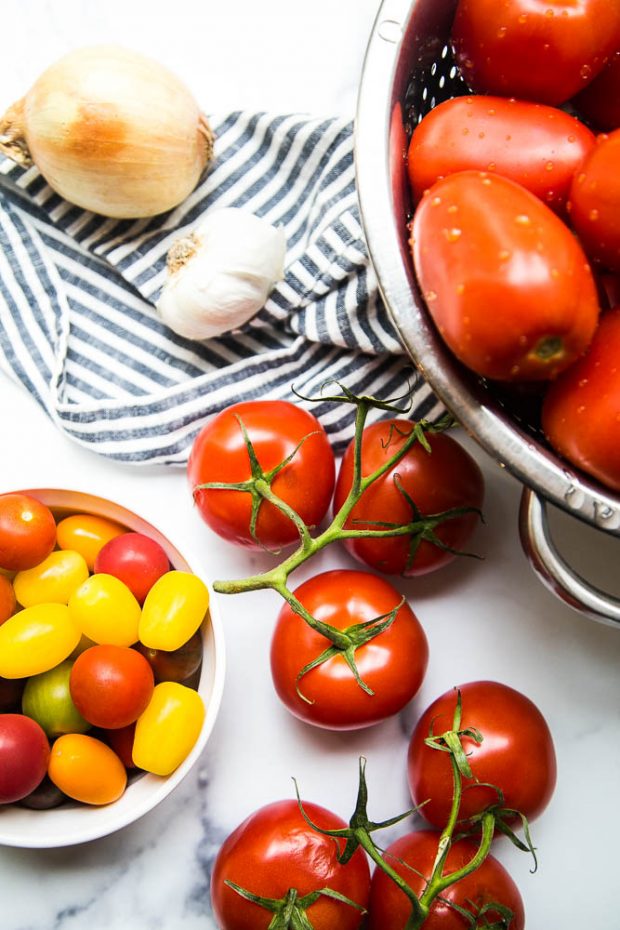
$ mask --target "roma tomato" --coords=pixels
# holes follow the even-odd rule
[[[522,186],[502,176],[473,171],[461,171],[440,180],[427,191],[417,207],[413,220],[411,245],[415,269],[429,312],[445,342],[461,362],[478,374],[493,379],[516,381],[552,379],[585,351],[595,331],[599,310],[596,286],[584,252],[566,225],[544,204]]]
[[[620,44],[620,0],[519,0],[459,0],[452,28],[452,41],[458,66],[469,87],[478,92],[517,97],[555,105],[565,102],[583,88],[602,69],[609,57]]]
[[[542,403],[542,426],[548,440],[555,450],[574,465],[615,491],[620,491],[620,371],[618,361],[620,357],[620,307],[603,314],[588,352],[550,386]]]
[[[127,726],[135,721],[146,708],[153,694],[154,680],[152,669],[144,657],[134,649],[113,645],[96,645],[82,653],[74,662],[70,677],[70,690],[72,699],[80,714],[92,725],[108,729],[116,729]]]
[[[56,539],[56,525],[53,515],[47,506],[31,496],[19,493],[0,494],[0,568],[12,571],[18,571],[33,567],[47,557],[54,547]]]
[[[0,804],[14,803],[31,793],[39,784],[45,776],[50,755],[49,743],[44,732],[38,723],[28,717],[18,714],[0,714]]]
[[[507,871],[494,856],[488,855],[480,867],[472,873],[446,889],[433,904],[424,923],[424,930],[465,930],[473,925],[468,918],[456,911],[454,906],[462,908],[473,915],[479,915],[484,908],[491,904],[499,904],[513,912],[509,930],[523,930],[525,923],[523,902],[519,890]],[[440,835],[436,831],[422,830],[405,835],[394,842],[384,851],[384,857],[419,897],[425,889],[426,882],[432,873]],[[368,930],[404,930],[411,913],[411,906],[407,897],[381,869],[377,868],[373,874],[370,897]],[[477,849],[475,841],[458,840],[450,847],[442,873],[446,875],[462,868],[470,862]],[[487,922],[475,926],[490,926],[494,920],[500,920],[501,914],[494,909],[483,912]]]
[[[26,683],[22,697],[22,713],[37,721],[51,740],[65,733],[78,732],[86,732],[91,726],[78,711],[71,697],[70,688],[70,678],[73,662],[64,661],[52,669],[29,678]]]
[[[57,527],[57,542],[60,549],[70,549],[79,552],[85,559],[90,571],[94,570],[95,559],[102,547],[110,540],[126,532],[126,528],[112,520],[91,514],[73,514],[59,521]]]
[[[66,796],[83,803],[99,806],[116,801],[124,792],[127,782],[127,773],[123,764],[113,750],[100,740],[85,734],[66,734],[58,738],[52,746],[48,769],[49,778]]]
[[[140,605],[128,587],[119,579],[111,575],[102,573],[92,575],[71,594],[68,605],[71,617],[80,632],[96,643],[123,646],[130,646],[138,640],[138,631],[141,615]]]
[[[582,117],[601,130],[611,130],[620,128],[620,48],[612,56],[601,72],[573,99],[572,103]]]
[[[190,753],[199,737],[205,717],[205,708],[201,697],[196,691],[177,682],[161,682],[155,686],[150,702],[136,722],[133,750],[133,761],[137,767],[161,776],[167,775],[174,771]]]
[[[460,170],[473,169],[498,173],[520,183],[558,213],[564,210],[573,176],[594,144],[594,134],[575,117],[559,109],[531,102],[492,96],[471,95],[452,98],[433,108],[414,129],[408,151],[408,169],[414,200],[418,202],[425,190],[442,177]]]
[[[423,515],[434,515],[455,508],[466,507],[480,509],[483,503],[484,483],[480,468],[466,450],[452,437],[444,433],[426,435],[432,452],[428,452],[416,441],[395,466],[369,486],[351,512],[345,528],[376,529],[376,521],[401,525],[411,523],[416,519],[410,504],[399,488],[399,483]],[[386,574],[419,575],[441,568],[456,557],[454,553],[422,538],[411,562],[410,553],[413,541],[410,536],[379,538],[359,537],[345,541],[347,548],[356,559]],[[395,454],[414,428],[412,421],[391,418],[366,427],[362,436],[361,455],[363,477],[371,474]],[[479,513],[471,512],[443,521],[436,526],[435,533],[442,544],[452,550],[462,550],[470,539],[479,520]],[[337,512],[344,503],[352,485],[353,475],[354,443],[350,443],[343,457],[337,480],[333,507]]]
[[[345,866],[338,862],[337,853],[343,841],[322,835],[307,825],[295,800],[286,800],[273,803],[259,809],[240,824],[225,841],[216,857],[211,880],[211,900],[217,924],[223,930],[268,930],[274,914],[253,902],[246,900],[225,883],[229,880],[255,895],[280,900],[293,888],[300,897],[324,888],[329,888],[345,896],[363,908],[367,905],[370,880],[368,863],[360,848]],[[320,895],[307,909],[307,919],[314,930],[358,930],[362,921],[362,912],[351,905]],[[324,808],[312,803],[304,803],[304,808],[310,819],[324,829],[343,829],[346,825],[339,817]],[[307,926],[299,922],[291,926]]]
[[[271,548],[289,544],[298,540],[298,533],[293,522],[268,501],[260,504],[255,533],[251,529],[252,498],[249,491],[198,489],[198,485],[209,482],[245,482],[251,478],[251,465],[240,422],[245,426],[260,465],[266,474],[294,453],[293,458],[276,476],[271,484],[272,492],[294,509],[309,526],[318,525],[327,511],[332,495],[335,469],[334,456],[323,428],[314,416],[300,407],[285,401],[247,401],[231,406],[211,420],[199,433],[193,445],[188,464],[188,475],[195,501],[204,520],[220,536],[237,544],[252,548]]]
[[[52,551],[42,562],[32,568],[17,572],[13,582],[15,593],[18,601],[24,608],[43,603],[56,603],[67,604],[71,595],[89,576],[88,568],[85,560],[78,552],[71,550]]]
[[[355,651],[355,660],[361,678],[375,694],[369,695],[358,684],[342,655],[336,655],[299,678],[300,670],[321,655],[332,644],[312,628],[285,603],[279,614],[271,642],[271,672],[278,696],[294,715],[310,723],[331,729],[354,729],[376,723],[400,711],[417,692],[425,675],[428,659],[428,646],[424,631],[410,607],[405,603],[399,608],[392,626]],[[323,573],[305,582],[295,592],[295,596],[315,618],[340,630],[365,623],[393,611],[403,601],[399,592],[383,579],[362,571],[336,570]],[[299,697],[298,688],[306,699]]]
[[[17,607],[15,593],[12,582],[5,575],[0,575],[0,625],[4,623],[14,612]]]
[[[7,678],[23,678],[49,670],[68,658],[80,640],[80,633],[71,618],[68,607],[62,604],[51,603],[34,605],[15,614],[0,627],[0,676]]]
[[[115,537],[104,545],[96,557],[94,569],[95,573],[105,573],[115,576],[125,583],[141,605],[146,596],[153,585],[170,567],[168,557],[160,544],[144,534],[129,532]]]
[[[484,740],[478,745],[469,737],[463,737],[462,741],[472,770],[473,780],[463,779],[464,788],[458,819],[466,819],[498,803],[498,793],[490,785],[497,786],[504,794],[502,807],[518,810],[531,820],[542,812],[551,798],[556,783],[556,760],[552,736],[544,717],[534,703],[515,689],[494,681],[477,681],[460,686],[462,701],[461,729],[474,728],[480,731]],[[430,705],[419,720],[412,734],[408,754],[408,781],[414,803],[423,805],[419,813],[433,825],[441,829],[447,824],[453,793],[452,767],[448,754],[425,745],[425,740],[431,733],[438,735],[451,729],[457,698],[455,688],[442,695]]]
[[[620,272],[620,128],[608,135],[599,136],[596,144],[575,176],[571,187],[569,204],[571,220],[586,253],[596,263],[613,272]]]
[[[209,591],[203,581],[193,573],[175,570],[162,575],[151,588],[145,600],[139,622],[139,640],[145,647],[172,651],[182,647],[198,629],[204,618],[209,605]]]

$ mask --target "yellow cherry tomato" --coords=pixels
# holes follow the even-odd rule
[[[66,605],[54,603],[46,603],[32,606],[16,613],[0,626],[0,677],[12,679],[26,677],[44,672],[56,666],[70,655],[80,640],[80,632],[70,615],[69,609]]]
[[[188,572],[174,570],[166,573],[157,580],[147,595],[143,605],[139,628],[139,641],[149,648],[170,651],[176,650],[189,640],[199,627],[209,606],[209,593],[207,587],[198,576]]]
[[[141,611],[139,603],[126,585],[114,576],[103,573],[97,573],[90,576],[70,597],[68,606],[72,618],[79,631],[98,644],[109,644],[121,646],[130,646],[138,640],[138,628]]]
[[[90,571],[94,569],[95,559],[101,548],[110,540],[126,532],[126,528],[120,524],[105,518],[90,514],[74,514],[59,521],[57,525],[57,543],[60,549],[72,549],[80,553],[85,559]]]
[[[183,762],[197,741],[204,721],[205,709],[201,696],[194,690],[176,682],[162,682],[155,687],[149,704],[136,723],[132,756],[136,766],[149,772],[163,776],[170,774]]]
[[[49,779],[67,796],[84,803],[94,805],[104,805],[116,801],[124,792],[127,781],[127,772],[122,762],[113,750],[101,741],[91,736],[75,733],[61,736],[53,743],[48,768]]]
[[[58,603],[67,604],[71,595],[89,576],[88,566],[84,558],[79,552],[72,550],[59,550],[53,552],[35,567],[18,572],[14,579],[13,584],[17,600],[22,606],[27,607],[42,603]]]

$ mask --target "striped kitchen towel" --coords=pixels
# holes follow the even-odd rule
[[[184,464],[196,434],[209,417],[234,401],[257,398],[294,399],[293,386],[304,395],[318,395],[326,379],[338,379],[355,393],[400,394],[406,385],[407,359],[380,298],[363,239],[355,191],[352,124],[346,120],[236,113],[211,121],[216,135],[215,159],[201,184],[180,207],[155,219],[122,221],[104,218],[71,205],[53,192],[35,168],[24,170],[7,161],[0,162],[0,368],[23,384],[65,434],[103,455],[133,463]],[[283,228],[288,242],[285,275],[257,316],[240,329],[221,338],[192,342],[176,335],[160,322],[154,305],[164,281],[166,253],[176,237],[188,233],[206,211],[224,206],[242,207]],[[353,409],[321,401],[312,406],[339,449],[352,435]],[[435,416],[440,408],[426,384],[416,384],[412,416]]]

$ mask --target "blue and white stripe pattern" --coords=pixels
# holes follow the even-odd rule
[[[351,122],[237,112],[211,122],[216,135],[215,159],[205,179],[180,207],[155,219],[128,221],[107,219],[72,206],[53,192],[34,167],[25,171],[6,161],[0,163],[0,367],[26,387],[60,428],[75,440],[106,456],[133,463],[183,464],[196,434],[209,417],[234,401],[258,398],[294,398],[292,386],[305,395],[317,396],[327,378],[339,380],[355,393],[401,394],[406,382],[407,361],[393,326],[379,298],[362,235],[355,189]],[[220,338],[195,343],[176,335],[159,321],[154,305],[164,280],[166,253],[176,237],[188,233],[205,211],[224,206],[242,207],[284,228],[287,240],[286,272],[259,314],[241,329]],[[321,401],[312,406],[339,449],[352,435],[352,409]],[[435,417],[441,409],[427,385],[419,383],[411,415]]]

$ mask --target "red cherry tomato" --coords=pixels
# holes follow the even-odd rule
[[[452,39],[457,63],[467,84],[476,92],[518,97],[556,105],[565,102],[583,88],[604,66],[609,57],[620,44],[620,0],[536,0],[459,0],[452,28]]]
[[[474,728],[481,732],[484,741],[478,746],[471,737],[463,737],[462,741],[468,756],[474,780],[463,779],[464,787],[458,819],[466,819],[498,802],[498,794],[493,788],[477,785],[475,781],[498,787],[504,794],[502,807],[518,810],[531,820],[543,811],[552,796],[556,779],[556,761],[552,737],[545,719],[533,702],[515,689],[493,681],[477,681],[460,686],[462,701],[461,729]],[[438,735],[452,728],[457,696],[454,688],[433,702],[418,721],[411,738],[408,755],[408,778],[414,803],[423,805],[420,812],[434,826],[443,828],[448,821],[453,793],[452,767],[448,753],[426,746],[424,740],[432,733]]]
[[[142,533],[128,532],[113,538],[102,547],[95,559],[94,568],[95,573],[104,573],[112,575],[123,581],[141,604],[155,582],[170,569],[169,559],[161,545]]]
[[[46,774],[50,751],[48,740],[42,728],[33,720],[20,714],[0,714],[0,804],[12,803],[20,800],[30,794],[39,784]]]
[[[333,489],[335,465],[332,451],[322,426],[312,414],[287,401],[250,401],[231,406],[211,420],[199,433],[193,445],[188,464],[188,475],[195,501],[204,520],[217,534],[237,544],[252,548],[276,547],[294,542],[299,538],[293,522],[269,502],[261,503],[254,538],[250,529],[251,497],[249,492],[234,490],[197,490],[198,485],[208,482],[244,482],[251,477],[250,462],[239,419],[245,426],[262,469],[266,472],[281,464],[304,439],[292,459],[275,478],[271,486],[273,492],[293,508],[309,526],[318,525],[327,511]]]
[[[571,220],[586,253],[593,261],[614,272],[620,272],[620,128],[608,135],[601,135],[574,178],[571,188],[569,205]]]
[[[573,176],[594,144],[594,134],[575,117],[559,109],[531,102],[484,95],[469,95],[450,99],[433,108],[414,129],[408,151],[409,176],[415,201],[439,178],[460,170],[475,169],[501,174],[521,184],[559,213],[564,210]]]
[[[382,477],[369,486],[351,512],[345,527],[359,529],[376,528],[376,521],[407,525],[415,520],[410,503],[399,489],[399,484],[414,502],[423,515],[437,514],[456,507],[482,508],[484,485],[482,474],[476,462],[455,439],[444,433],[427,435],[431,450],[430,454],[416,441],[397,464]],[[411,537],[403,536],[375,539],[360,537],[346,541],[347,548],[356,559],[386,574],[420,575],[440,568],[456,558],[454,553],[425,540],[421,541],[409,565]],[[363,477],[371,474],[393,456],[414,428],[412,421],[392,419],[372,424],[363,431],[361,451]],[[463,550],[479,522],[479,514],[472,512],[445,521],[437,525],[435,532],[442,544],[453,550]],[[344,453],[338,476],[334,498],[334,510],[339,510],[349,493],[353,478],[353,442]]]
[[[581,247],[566,225],[544,204],[522,186],[502,176],[464,170],[440,180],[427,191],[416,209],[412,226],[412,250],[415,268],[429,311],[443,339],[461,362],[478,374],[490,378],[511,381],[552,379],[583,353],[591,339],[598,320],[598,296],[592,273]]]
[[[465,930],[471,924],[450,905],[454,905],[477,916],[483,908],[493,903],[502,905],[513,913],[509,930],[523,930],[525,923],[523,903],[519,890],[507,871],[493,855],[489,855],[478,869],[445,890],[433,904],[423,926],[425,930]],[[385,850],[384,857],[419,897],[424,892],[426,881],[432,874],[440,833],[426,830],[410,833],[396,840]],[[407,897],[381,869],[377,868],[372,876],[368,930],[404,930],[411,913],[411,906]],[[458,840],[450,848],[442,874],[449,874],[467,865],[477,850],[477,843],[467,840]],[[490,927],[502,915],[491,908],[484,915]]]
[[[225,883],[231,881],[253,894],[273,899],[283,898],[290,889],[295,889],[300,897],[323,888],[335,890],[363,907],[367,904],[370,880],[367,861],[360,848],[346,865],[338,863],[337,854],[343,842],[316,832],[304,820],[296,801],[286,800],[267,805],[251,815],[236,828],[225,841],[216,857],[211,880],[211,900],[217,925],[223,930],[267,930],[274,916],[271,912],[243,898]],[[350,905],[325,896],[320,896],[306,911],[313,930],[358,930],[362,921],[362,912]],[[346,825],[338,816],[315,804],[307,803],[304,808],[308,816],[321,827],[327,829],[343,829]]]
[[[620,492],[620,307],[604,314],[587,353],[551,385],[544,399],[542,409],[542,427],[551,445],[570,462],[611,489]]]
[[[400,711],[418,691],[425,674],[428,658],[428,647],[425,633],[411,608],[405,603],[399,609],[395,619],[389,628],[356,651],[355,658],[361,679],[375,692],[371,696],[361,688],[341,655],[335,656],[298,679],[299,671],[329,648],[331,642],[314,630],[285,603],[279,614],[271,643],[271,666],[274,685],[281,700],[294,715],[310,723],[332,729],[352,729],[373,724]],[[296,597],[315,618],[340,630],[389,614],[403,599],[391,584],[369,573],[358,571],[337,570],[323,573],[302,584],[295,592]],[[300,698],[298,688],[307,700]]]
[[[603,69],[571,102],[581,116],[601,130],[612,130],[620,127],[620,49],[617,49]]]
[[[54,548],[56,537],[56,526],[53,515],[47,506],[31,496],[19,493],[0,494],[0,568],[12,571],[19,571],[33,567],[45,559]]]
[[[95,645],[79,655],[71,669],[70,684],[71,697],[77,709],[90,724],[107,729],[117,729],[133,723],[147,707],[154,689],[153,673],[149,664],[139,652],[128,647],[112,645]]]
[[[11,582],[5,575],[0,575],[0,625],[12,616],[17,606],[15,592]]]
[[[132,753],[135,734],[135,722],[122,728],[102,730],[100,738],[107,743],[120,759],[127,769],[135,769]]]

